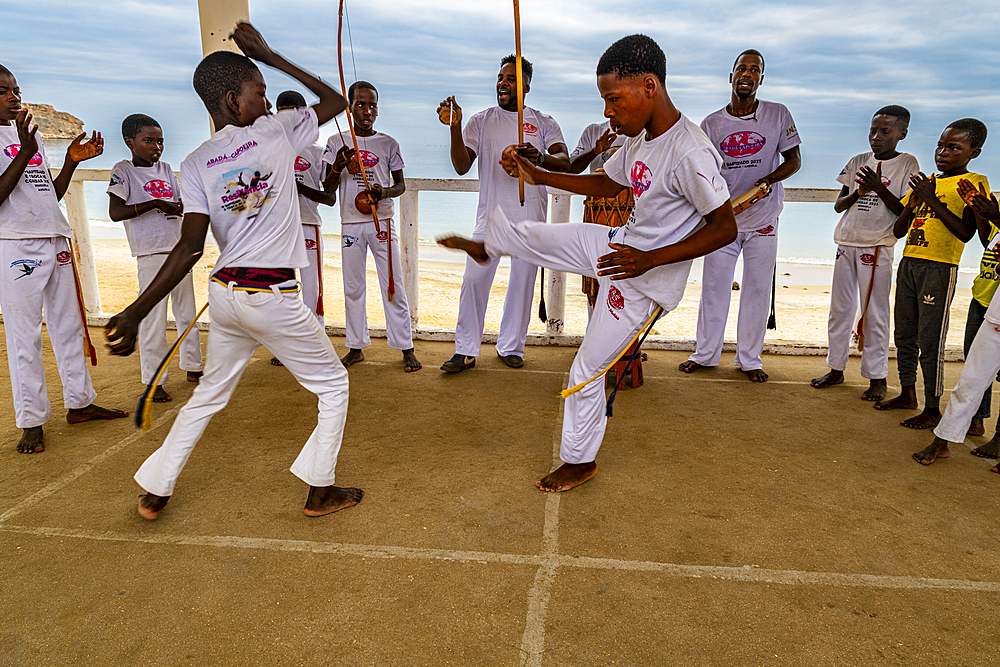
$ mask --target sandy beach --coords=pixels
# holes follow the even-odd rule
[[[802,264],[779,264],[777,280],[777,329],[767,333],[767,342],[816,342],[825,345],[832,267]],[[421,327],[453,329],[457,318],[458,298],[465,264],[441,248],[421,246],[419,297],[419,322]],[[108,313],[118,312],[133,300],[137,292],[136,261],[131,255],[126,240],[94,240],[102,309]],[[345,320],[339,236],[324,236],[324,305],[327,324],[342,324]],[[696,262],[683,300],[677,309],[658,323],[653,333],[691,338],[695,335],[700,288],[701,266]],[[565,328],[567,332],[584,332],[587,320],[586,300],[580,289],[580,277],[569,274],[567,281]],[[961,346],[971,292],[966,285],[958,289],[952,307],[948,343],[950,347]],[[498,329],[509,270],[504,262],[497,271],[486,319],[486,330]],[[208,277],[218,255],[217,245],[207,244],[205,257],[194,267],[196,298],[199,304],[206,300]],[[368,318],[370,326],[384,326],[384,320],[373,259],[368,259]],[[734,290],[726,340],[735,340],[739,292]],[[530,331],[544,332],[545,325],[536,316],[531,325]],[[537,288],[532,313],[538,311],[538,292]],[[737,267],[736,279],[740,279],[741,268]]]

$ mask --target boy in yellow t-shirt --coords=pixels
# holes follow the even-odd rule
[[[974,210],[966,205],[958,191],[958,180],[969,180],[977,189],[981,183],[988,191],[989,186],[986,177],[968,171],[967,164],[979,155],[987,135],[986,125],[972,118],[954,121],[942,133],[935,151],[935,162],[940,174],[929,178],[921,173],[910,178],[911,191],[904,196],[905,206],[894,224],[893,233],[898,238],[906,236],[903,258],[898,268],[894,314],[898,372],[902,388],[901,394],[893,399],[876,403],[874,408],[882,410],[919,408],[916,387],[918,361],[923,374],[925,393],[925,408],[919,415],[902,421],[900,425],[918,429],[934,428],[941,419],[939,404],[943,389],[943,358],[950,306],[956,286],[958,267],[964,246],[976,233],[977,225]]]

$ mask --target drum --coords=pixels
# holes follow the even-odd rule
[[[589,196],[585,198],[584,207],[583,222],[602,225],[610,227],[621,227],[627,223],[634,207],[634,200],[631,188],[624,188],[615,198],[608,198]],[[583,275],[582,280],[582,290],[587,296],[592,308],[596,301],[598,290],[598,284],[596,280]],[[602,169],[596,173],[603,173]]]

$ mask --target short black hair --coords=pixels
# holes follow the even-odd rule
[[[0,75],[3,75],[8,76],[12,78],[15,78],[12,72],[7,68],[1,64],[0,65]]]
[[[643,34],[634,34],[618,40],[609,47],[601,57],[598,63],[596,72],[597,76],[614,73],[621,78],[629,78],[647,74],[654,74],[665,86],[666,70],[666,58],[664,53],[654,40]]]
[[[738,55],[734,62],[732,70],[735,71],[736,66],[741,58],[746,55],[751,55],[759,57],[761,61],[761,73],[763,74],[765,67],[765,61],[763,56],[758,50],[754,49],[746,49]]]
[[[900,124],[907,126],[910,120],[910,112],[904,107],[897,105],[888,105],[881,108],[873,114],[873,118],[880,115],[885,115],[895,117]]]
[[[275,106],[278,108],[291,107],[300,108],[306,106],[306,102],[304,96],[299,92],[292,90],[281,92],[276,99]]]
[[[194,88],[210,113],[220,111],[222,99],[228,91],[240,91],[244,83],[252,79],[259,70],[249,57],[229,51],[216,51],[205,57],[196,68],[193,78]]]
[[[533,73],[533,64],[522,56],[521,60],[522,62],[522,74],[527,80],[530,83]],[[500,65],[501,68],[508,64],[515,64],[516,67],[517,58],[516,54],[510,54],[502,59]]]
[[[143,127],[152,127],[161,128],[160,124],[150,116],[143,114],[132,114],[125,118],[122,123],[121,129],[123,138],[134,138]]]
[[[987,136],[987,129],[986,125],[977,119],[971,118],[965,118],[953,122],[948,125],[946,129],[955,129],[966,133],[969,141],[972,148],[981,148],[985,143]]]
[[[360,88],[368,89],[374,92],[376,97],[376,102],[378,99],[378,92],[374,85],[369,82],[363,80],[359,80],[351,84],[348,90],[348,100],[349,104],[353,104],[355,91]]]

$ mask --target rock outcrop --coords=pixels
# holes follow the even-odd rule
[[[23,103],[23,107],[27,109],[33,116],[33,122],[39,126],[39,132],[43,139],[73,139],[83,131],[84,122],[68,113],[56,111],[51,105]]]

